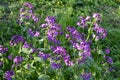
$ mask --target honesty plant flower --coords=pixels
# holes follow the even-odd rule
[[[49,25],[46,23],[44,23],[40,25],[42,28],[45,28]]]
[[[104,57],[107,61],[109,64],[113,64],[113,62],[112,58],[108,56],[104,56]]]
[[[66,65],[68,66],[72,66],[73,64],[72,60],[71,62],[70,59],[70,55],[65,55],[67,56],[63,57],[63,59]]]
[[[46,54],[41,52],[37,55],[40,57],[45,61],[46,60],[50,57],[50,54]]]
[[[39,19],[36,15],[32,14],[32,19],[35,20],[33,21],[37,23],[39,20]]]
[[[9,60],[12,60],[12,55],[11,53],[8,57]]]
[[[19,64],[23,61],[23,57],[19,56],[16,56],[13,61],[15,63],[18,65]]]
[[[51,65],[51,66],[53,69],[57,69],[61,68],[61,64],[59,63],[52,62]]]
[[[110,52],[110,48],[108,48],[105,50],[106,54],[109,54]]]
[[[22,36],[16,35],[12,37],[10,41],[10,45],[13,46],[14,46],[20,43],[24,43],[25,41],[25,40]]]
[[[101,27],[96,23],[95,22],[93,30],[96,32],[96,35],[98,39],[104,39],[107,35],[107,31],[103,28]]]
[[[8,50],[7,46],[6,48],[1,45],[0,46],[0,53],[3,54],[7,52]]]
[[[26,3],[22,4],[30,9],[34,8],[32,7],[34,6],[30,3],[28,2],[24,2]]]
[[[44,20],[49,24],[54,24],[56,20],[55,17],[51,16],[49,16]]]
[[[37,37],[41,34],[37,31],[34,31],[31,29],[29,29],[28,32],[29,35],[33,37]]]
[[[90,80],[91,76],[91,73],[84,73],[81,75],[84,80]]]
[[[20,12],[23,13],[25,10],[25,8],[20,8]]]
[[[82,20],[80,22],[76,22],[78,23],[76,24],[82,28],[87,28],[88,27],[86,23],[87,23],[88,18],[81,17],[80,19]]]
[[[12,80],[12,76],[14,75],[14,72],[11,70],[7,71],[6,70],[4,77],[6,78],[4,79],[11,80]]]
[[[101,21],[101,15],[98,13],[94,13],[93,15],[93,19],[94,17],[98,23],[99,22]]]
[[[23,48],[31,48],[32,46],[33,45],[29,44],[25,41],[23,45]]]
[[[66,55],[66,51],[63,47],[59,46],[57,46],[53,52],[55,54],[60,54],[61,56],[65,56]]]
[[[72,39],[70,41],[73,45],[73,43],[80,42],[83,38],[82,34],[80,33],[73,27],[68,26],[67,29],[69,33],[70,38]]]
[[[59,44],[60,42],[61,41],[56,38],[63,33],[61,29],[61,25],[58,24],[54,21],[56,20],[55,17],[49,16],[44,20],[48,23],[45,23],[40,26],[43,28],[49,27],[48,28],[47,35],[48,41],[53,42],[55,44]]]

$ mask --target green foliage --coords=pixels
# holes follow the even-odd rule
[[[98,60],[97,62],[97,58],[95,60],[91,59],[88,60],[86,65],[76,65],[67,69],[68,68],[63,68],[59,73],[56,69],[56,71],[51,68],[42,66],[46,65],[43,60],[37,57],[35,57],[33,62],[30,60],[26,58],[25,60],[29,62],[31,66],[31,70],[27,70],[27,65],[24,63],[22,63],[23,69],[25,68],[24,74],[23,76],[21,70],[17,70],[16,74],[20,75],[16,77],[13,77],[13,80],[16,80],[16,78],[19,80],[20,78],[19,76],[24,80],[24,76],[27,80],[33,80],[31,79],[38,80],[51,80],[52,77],[54,79],[52,80],[57,80],[61,77],[61,80],[82,80],[82,79],[79,75],[83,72],[82,69],[86,66],[87,66],[92,69],[92,73],[95,76],[90,79],[93,80],[100,80],[101,78],[104,80],[119,80],[120,78],[120,61],[120,27],[120,1],[118,0],[17,0],[19,1],[11,0],[1,0],[0,3],[0,45],[2,45],[7,46],[9,50],[7,54],[4,56],[9,56],[7,55],[12,54],[15,58],[16,54],[21,55],[20,53],[22,52],[22,55],[27,55],[30,54],[30,51],[26,49],[23,49],[20,51],[19,47],[12,47],[8,44],[12,36],[16,34],[23,35],[25,38],[27,35],[26,31],[29,27],[29,25],[27,25],[23,26],[18,25],[17,20],[19,17],[19,10],[24,2],[29,2],[33,4],[35,6],[33,12],[40,18],[40,22],[36,25],[34,26],[36,27],[40,29],[40,24],[44,22],[44,18],[49,15],[56,16],[57,20],[57,22],[61,24],[63,28],[63,31],[66,31],[66,26],[74,26],[75,24],[78,20],[78,16],[84,16],[91,15],[94,13],[98,13],[102,14],[103,21],[102,21],[101,25],[107,29],[108,33],[108,37],[109,38],[105,39],[106,43],[103,42],[102,46],[106,46],[109,45],[111,50],[111,54],[110,55],[113,59],[113,64],[114,70],[110,73],[106,72],[107,75],[103,77],[100,73],[103,73],[101,69],[101,62],[100,64]],[[34,46],[37,47],[41,46],[41,51],[44,51],[49,52],[49,49],[48,50],[44,50],[45,44],[48,42],[45,41],[46,37],[42,39],[40,37],[38,38],[31,39],[27,38],[25,39],[29,42],[35,43],[34,44]],[[3,73],[5,73],[5,71],[10,69],[10,65],[11,67],[13,63],[14,62],[6,60],[6,66],[8,67],[4,67],[3,70],[0,70],[0,80],[2,80],[3,76]],[[100,56],[106,54],[102,51],[104,50],[99,50],[98,53],[99,55],[96,57],[102,57]],[[60,39],[63,41],[62,45],[68,45],[64,43],[65,39],[65,38]],[[111,65],[104,64],[104,70],[106,69],[106,65],[109,66]],[[41,35],[45,35],[42,32]],[[45,46],[49,48],[50,48],[50,46]],[[33,75],[32,77],[29,75]],[[33,26],[34,25],[30,25],[31,26]],[[92,55],[95,56],[97,55]],[[59,77],[54,77],[57,76]]]

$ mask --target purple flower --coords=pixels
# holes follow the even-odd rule
[[[81,17],[80,16],[80,20],[81,21],[77,22],[77,25],[81,27],[82,28],[87,28],[88,27],[87,22],[88,21],[90,20],[90,16],[85,17],[87,18]]]
[[[83,38],[82,34],[80,33],[73,27],[68,26],[67,29],[67,30],[69,33],[70,39],[71,37],[70,43],[72,43],[72,44],[76,42],[80,42]]]
[[[99,38],[97,39],[103,39],[107,36],[107,32],[104,28],[100,27],[97,23],[94,23],[94,28],[92,29],[96,32],[96,36]]]
[[[28,11],[31,15],[33,11],[32,10],[28,10]]]
[[[33,36],[36,37],[37,37],[41,34],[37,31],[33,31],[32,29],[29,29],[28,32],[29,35],[33,37]]]
[[[70,38],[70,35],[68,34],[66,34],[66,39]]]
[[[31,48],[32,46],[33,45],[29,44],[25,41],[23,45],[23,48]]]
[[[56,44],[59,44],[60,42],[60,41],[56,39],[59,34],[58,31],[54,30],[50,30],[52,29],[48,30],[47,35],[48,40]]]
[[[56,20],[55,17],[51,16],[47,16],[49,17],[46,17],[45,21],[49,24],[51,24],[55,23]]]
[[[1,45],[0,46],[0,53],[3,54],[7,52],[8,50],[7,46],[6,48]]]
[[[39,20],[39,19],[36,15],[32,14],[32,19],[35,20],[33,21],[37,23]]]
[[[91,76],[91,73],[84,73],[80,76],[85,80],[90,80]]]
[[[33,5],[28,2],[25,2],[23,5],[31,9],[33,8]]]
[[[53,69],[57,69],[61,68],[61,64],[59,63],[52,62],[51,65],[51,66]]]
[[[26,10],[24,8],[20,8],[20,12],[22,13]]]
[[[94,19],[95,17],[96,21],[100,22],[101,20],[101,15],[98,13],[94,13],[93,16]]]
[[[10,45],[13,46],[14,46],[20,43],[20,42],[23,43],[25,42],[25,40],[22,36],[16,35],[12,37],[10,41]]]
[[[105,50],[106,54],[109,54],[110,52],[110,48],[108,48]]]
[[[12,80],[12,76],[14,75],[14,72],[11,70],[7,71],[6,70],[4,77],[6,78],[4,79],[11,80]]]
[[[91,18],[92,17],[88,16],[85,18],[87,21],[91,19]]]
[[[45,23],[40,25],[42,28],[46,28],[48,25],[49,24]]]
[[[57,46],[53,52],[55,54],[60,54],[61,56],[65,56],[66,55],[66,51],[63,47],[59,46]]]
[[[63,59],[66,65],[68,66],[72,66],[73,64],[72,60],[71,62],[70,59],[70,55],[66,55]]]
[[[107,61],[109,64],[113,64],[113,62],[112,58],[108,56],[104,56],[104,57]]]
[[[12,60],[12,55],[11,53],[8,57],[9,60]]]
[[[18,65],[19,64],[23,61],[23,57],[19,56],[16,56],[13,61],[15,63]]]
[[[84,62],[87,58],[91,56],[91,47],[90,49],[91,42],[81,41],[80,45],[79,43],[74,43],[73,46],[74,48],[80,51],[79,54],[80,60],[79,58],[78,63]]]
[[[37,55],[40,57],[45,61],[46,60],[50,57],[50,54],[46,54],[41,52]]]
[[[114,69],[114,67],[109,67],[109,71],[112,72]]]

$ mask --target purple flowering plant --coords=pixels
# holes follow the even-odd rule
[[[110,46],[108,47],[101,45],[102,43],[106,38],[108,34],[107,35],[107,30],[103,27],[101,27],[102,20],[100,19],[102,18],[100,14],[99,13],[95,13],[91,16],[87,16],[87,17],[82,16],[78,17],[77,22],[73,24],[75,25],[73,26],[69,25],[63,26],[63,25],[59,23],[59,19],[54,16],[47,16],[42,23],[38,25],[39,21],[40,23],[39,17],[36,16],[33,10],[34,8],[33,4],[26,2],[25,2],[20,10],[19,24],[25,34],[23,35],[16,35],[12,36],[8,47],[0,46],[0,67],[4,72],[4,74],[2,74],[2,79],[10,80],[14,79],[27,80],[35,79],[36,80],[40,78],[42,74],[43,75],[41,79],[50,80],[95,80],[104,79],[104,76],[108,76],[110,75],[106,73],[111,67],[114,62],[111,56],[110,55]],[[8,49],[10,48],[11,50]]]

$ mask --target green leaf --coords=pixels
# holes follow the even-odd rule
[[[50,80],[50,77],[48,75],[42,74],[40,76],[39,74],[38,80]]]

